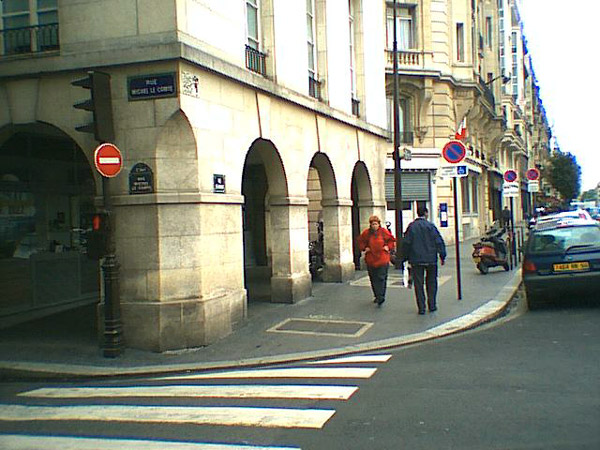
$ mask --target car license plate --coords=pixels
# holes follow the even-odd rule
[[[572,263],[553,264],[553,268],[554,272],[567,272],[582,271],[586,271],[590,269],[589,262],[574,262]]]
[[[479,257],[473,257],[474,264],[475,262],[476,264],[480,262],[481,260],[481,258]]]

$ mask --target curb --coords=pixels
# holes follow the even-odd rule
[[[353,354],[403,347],[449,336],[475,328],[498,317],[504,313],[521,284],[521,270],[517,269],[510,280],[493,299],[467,314],[435,326],[422,332],[354,345],[329,349],[236,360],[201,363],[191,363],[168,365],[159,365],[125,368],[112,368],[80,365],[50,364],[45,363],[0,361],[0,378],[19,377],[17,378],[71,379],[143,376],[163,374],[224,369],[237,369],[241,367],[254,367],[336,357]]]

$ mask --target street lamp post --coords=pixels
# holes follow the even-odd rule
[[[399,149],[399,110],[398,87],[398,59],[397,36],[397,0],[394,0],[393,7],[393,122],[394,126],[393,133],[393,144],[394,148],[393,152],[394,166],[394,188],[396,236],[398,243],[398,250],[401,251],[403,231],[402,203],[401,168],[401,161]],[[396,258],[395,269],[403,269],[402,258]]]

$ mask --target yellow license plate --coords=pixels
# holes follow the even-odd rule
[[[586,271],[590,269],[589,262],[575,262],[573,263],[554,264],[553,267],[554,272],[563,272],[582,271]]]
[[[480,262],[481,260],[481,258],[479,257],[473,257],[474,264],[475,262],[476,264]]]

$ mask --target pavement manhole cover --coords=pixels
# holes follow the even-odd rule
[[[356,337],[360,336],[370,328],[374,324],[369,322],[346,321],[336,320],[310,319],[289,318],[267,330],[269,332],[290,333],[310,335],[321,335],[349,337]]]

